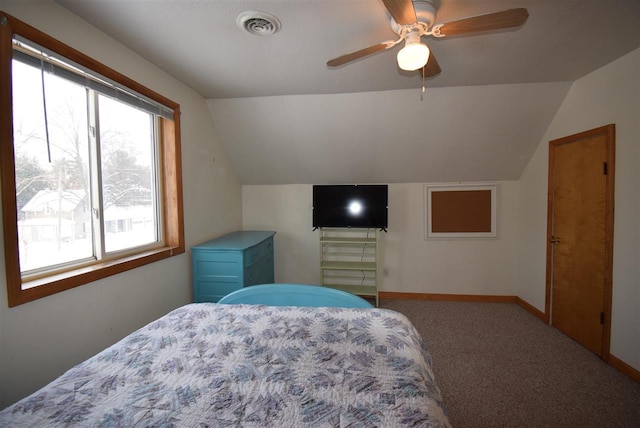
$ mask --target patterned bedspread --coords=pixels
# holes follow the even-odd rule
[[[199,303],[178,308],[75,367],[39,391],[0,412],[0,426],[158,427],[264,427],[445,427],[450,426],[431,367],[430,357],[419,334],[403,314],[383,309],[280,307]]]

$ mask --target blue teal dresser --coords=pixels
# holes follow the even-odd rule
[[[274,256],[273,231],[238,231],[192,247],[194,302],[216,302],[221,298],[229,293],[251,285],[270,283],[274,283]]]

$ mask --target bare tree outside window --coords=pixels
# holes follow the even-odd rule
[[[105,234],[105,251],[114,251],[126,248],[133,243],[139,245],[157,241],[156,212],[156,199],[153,158],[154,142],[153,116],[149,114],[100,95],[99,104],[102,180],[102,187],[105,221],[117,225]]]
[[[71,82],[45,74],[33,67],[14,61],[13,68],[14,149],[16,162],[16,192],[18,199],[18,228],[21,271],[25,272],[92,257],[92,235],[85,231],[90,230],[87,200],[89,193],[88,161],[89,155],[86,126],[87,97],[85,88]]]
[[[76,49],[3,12],[0,36],[0,147],[4,257],[8,306],[13,307],[182,254],[185,250],[182,186],[180,105],[174,101]]]
[[[29,272],[100,257],[105,254],[158,241],[158,198],[155,158],[155,128],[154,115],[95,92],[86,87],[14,60],[14,148],[16,163],[16,188],[21,271]]]

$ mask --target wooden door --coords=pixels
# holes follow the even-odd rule
[[[552,325],[606,360],[609,355],[613,222],[614,147],[615,128],[613,124],[552,141],[549,147],[549,175],[547,251],[547,301],[546,310]]]

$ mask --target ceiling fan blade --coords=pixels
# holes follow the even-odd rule
[[[413,4],[411,0],[382,0],[385,6],[397,24],[402,25],[410,25],[418,21]]]
[[[333,59],[327,62],[327,65],[331,67],[336,67],[374,53],[388,48],[390,46],[386,43],[381,43],[376,45],[375,45],[347,54],[341,56]]]
[[[523,8],[517,8],[494,13],[467,18],[449,22],[442,24],[439,29],[440,34],[444,36],[459,35],[475,32],[486,31],[520,26],[526,21],[529,15],[527,9]]]
[[[441,71],[441,69],[432,51],[431,50],[427,64],[421,69],[419,69],[420,75],[426,78],[432,77],[438,75]]]

